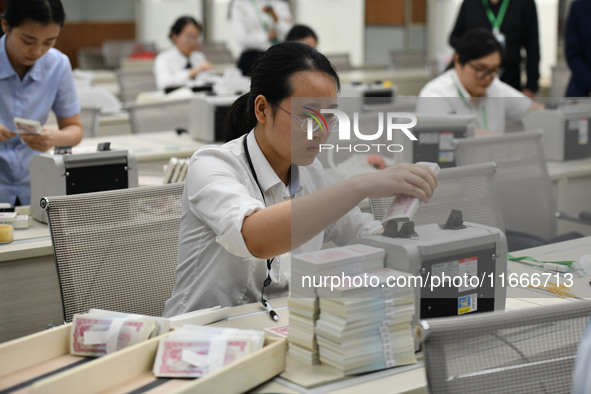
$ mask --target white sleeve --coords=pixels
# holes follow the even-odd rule
[[[374,220],[372,215],[368,213],[364,213],[357,207],[355,207],[335,222],[324,231],[325,242],[333,242],[338,245],[344,245],[360,237],[367,235],[374,234],[383,229],[383,227],[379,221]],[[335,182],[327,176],[326,172],[321,171],[322,181],[325,187]]]
[[[421,89],[417,103],[416,112],[419,113],[439,115],[442,114],[450,114],[455,113],[455,109],[452,104],[452,100],[455,100],[457,96],[454,92],[448,91],[445,78],[449,78],[448,73],[444,73],[429,82]]]
[[[284,41],[287,34],[293,25],[291,13],[288,1],[274,1],[272,5],[278,18],[278,20],[275,26],[276,26],[278,37],[280,41]]]
[[[506,114],[506,120],[510,122],[521,120],[525,114],[529,111],[532,103],[531,99],[511,86],[499,80],[498,81],[500,93],[499,97],[503,97]]]
[[[245,1],[237,0],[232,3],[231,16],[232,25],[236,39],[241,47],[241,51],[248,49],[256,49],[265,50],[269,45],[268,34],[263,28],[250,1]]]
[[[167,87],[186,85],[189,81],[189,70],[183,68],[179,69],[175,63],[166,52],[162,52],[156,57],[154,65],[154,72],[157,88],[161,90],[165,89]]]
[[[208,226],[216,235],[215,241],[230,253],[243,259],[256,260],[247,248],[241,231],[244,218],[257,211],[264,208],[263,202],[252,196],[243,182],[251,177],[239,169],[243,168],[240,163],[229,155],[214,149],[210,150],[206,148],[195,155],[190,164],[188,171],[186,184],[190,213],[198,218]]]

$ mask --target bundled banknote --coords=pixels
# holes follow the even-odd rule
[[[262,348],[264,341],[264,332],[255,330],[245,330],[187,325],[172,332],[166,337],[160,340],[153,368],[154,375],[158,377],[202,377],[214,372],[233,362],[238,360]]]
[[[100,310],[92,310],[88,313],[75,314],[72,321],[70,337],[70,354],[75,355],[93,357],[99,357],[126,347],[131,346],[154,337],[169,330],[169,322],[164,318],[130,314]]]

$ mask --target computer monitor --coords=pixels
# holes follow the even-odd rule
[[[191,137],[197,140],[201,140],[207,142],[221,142],[226,140],[224,125],[226,115],[231,106],[238,97],[237,95],[220,96],[212,95],[206,95],[192,98],[190,105],[189,126],[189,133]]]
[[[543,130],[542,141],[545,155],[548,160],[553,160],[560,161],[582,159],[591,157],[591,143],[589,133],[591,114],[591,103],[564,104],[554,109],[547,109],[529,112],[523,119],[523,124],[526,129],[539,129]]]
[[[414,163],[422,161],[439,163],[440,168],[456,167],[455,148],[455,139],[473,137],[475,130],[475,116],[471,115],[459,115],[455,114],[439,115],[433,115],[417,113],[417,124],[411,130],[417,141],[409,141],[399,134],[395,135],[395,142],[402,144],[405,147],[397,161],[409,162]]]

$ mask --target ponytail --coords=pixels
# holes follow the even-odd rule
[[[238,98],[232,105],[226,115],[224,124],[226,133],[226,142],[238,138],[251,130],[256,126],[257,120],[253,110],[248,109],[251,105],[249,103],[250,93],[246,93]]]

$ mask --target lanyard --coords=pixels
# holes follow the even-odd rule
[[[465,105],[470,111],[474,110],[474,106],[470,104],[460,88],[456,80],[452,75],[452,79],[455,85],[459,96],[462,100]],[[488,130],[488,124],[486,106],[482,104],[482,111],[483,125],[482,125],[484,130]],[[478,119],[476,119],[477,124],[478,123]]]
[[[260,23],[262,26],[264,30],[268,32],[270,29],[269,25],[268,24],[265,20],[263,15],[262,15],[261,11],[258,6],[256,0],[251,0],[251,3],[253,7],[254,8]]]
[[[248,148],[247,140],[248,134],[244,137],[243,144],[245,153],[251,172],[260,191],[264,202],[265,206],[267,206],[264,195],[263,191],[259,183],[258,178],[251,159]],[[263,283],[263,286],[261,290],[261,301],[264,307],[266,307],[269,311],[271,313],[270,307],[267,307],[268,303],[264,296],[264,288],[270,285],[272,281],[270,274],[272,262],[274,261],[274,257],[270,259],[266,259],[267,267],[267,277]],[[270,315],[273,317],[273,314]]]
[[[247,144],[247,140],[248,134],[244,137],[243,143],[244,149],[247,160],[249,166],[254,179],[261,193],[265,206],[268,206],[267,205],[262,188],[259,183],[256,171],[255,170],[250,156]]]
[[[487,16],[493,28],[493,30],[500,31],[500,27],[502,23],[505,16],[509,1],[510,0],[502,0],[498,15],[497,14],[496,18],[490,6],[489,0],[482,0],[483,5],[485,9]]]

